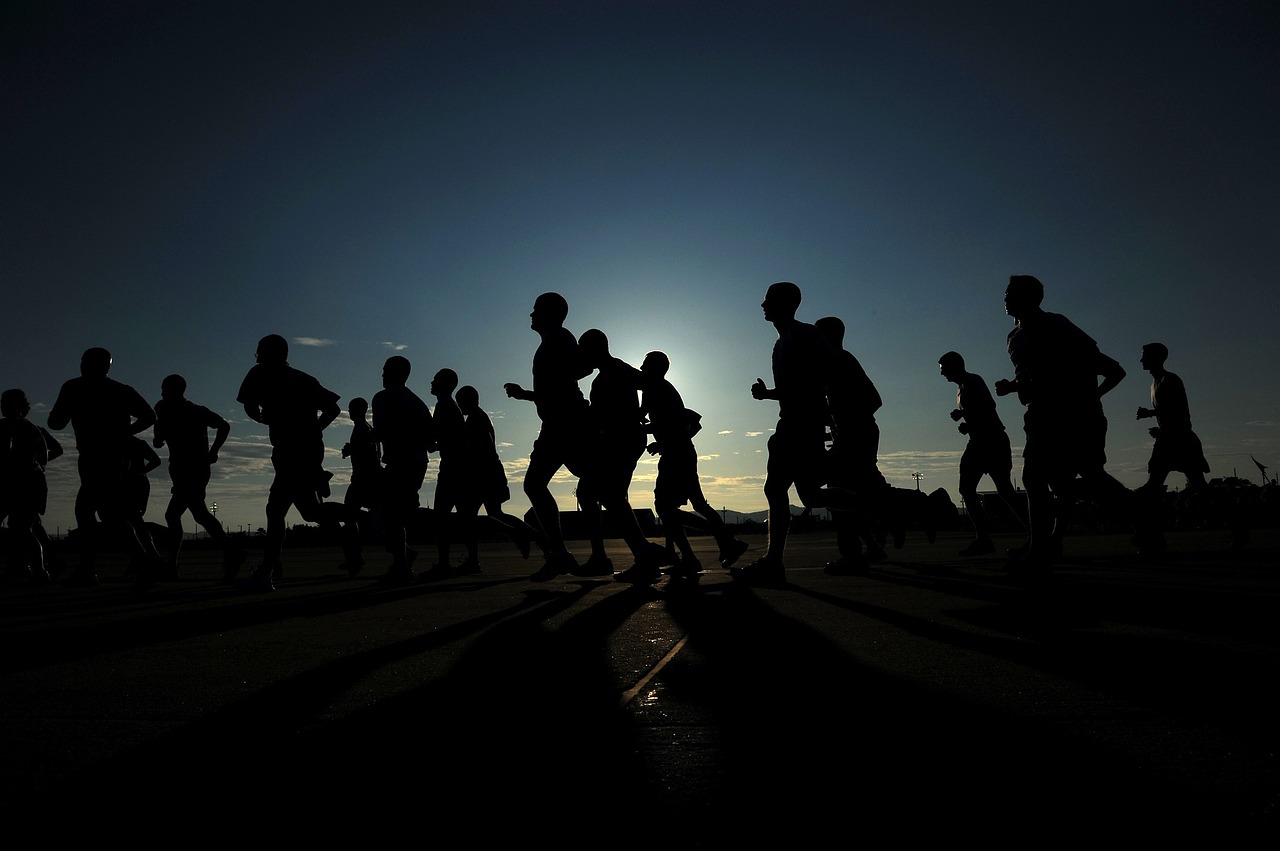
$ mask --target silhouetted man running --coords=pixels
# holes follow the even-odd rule
[[[456,509],[460,512],[465,491],[463,454],[465,450],[464,416],[453,395],[460,381],[455,370],[442,367],[434,376],[430,385],[430,392],[437,400],[432,414],[439,460],[433,506],[434,527],[437,544],[438,561],[420,578],[425,581],[479,572],[478,563],[465,559],[456,566],[450,562],[451,539],[458,536],[460,529],[466,522],[466,518],[451,513]]]
[[[544,564],[529,578],[534,581],[548,581],[564,573],[574,573],[580,570],[578,562],[566,549],[557,503],[549,488],[550,479],[564,466],[581,480],[588,471],[590,431],[588,403],[577,382],[591,372],[581,356],[576,338],[564,325],[569,306],[561,294],[548,292],[536,297],[529,325],[541,338],[533,359],[533,388],[529,390],[516,383],[506,383],[503,388],[509,397],[534,402],[542,426],[532,450],[524,481],[524,489],[543,533],[547,548]]]
[[[231,579],[244,559],[244,551],[233,543],[206,504],[207,487],[220,450],[230,434],[230,424],[224,417],[186,398],[187,383],[183,375],[171,374],[161,382],[162,397],[155,405],[157,419],[153,436],[153,445],[158,448],[168,445],[168,468],[172,486],[165,516],[168,532],[166,570],[176,576],[183,535],[182,516],[189,511],[193,518],[223,550],[223,579]],[[211,444],[209,436],[211,430],[215,433]]]
[[[392,557],[392,565],[380,581],[389,585],[406,585],[414,580],[412,564],[418,553],[407,545],[408,528],[421,503],[419,495],[429,463],[429,449],[436,441],[434,423],[430,409],[420,397],[406,386],[412,365],[401,355],[386,359],[382,373],[383,389],[374,395],[372,402],[373,429],[382,447],[384,466],[382,475],[386,546]]]
[[[805,507],[824,507],[840,510],[856,510],[859,506],[854,495],[842,489],[823,487],[827,478],[826,461],[827,392],[834,361],[834,349],[816,326],[796,320],[795,314],[801,302],[801,292],[793,282],[779,282],[770,286],[761,305],[765,319],[774,325],[779,335],[772,352],[774,387],[770,388],[759,378],[750,389],[756,400],[777,400],[780,416],[768,444],[769,452],[764,490],[768,506],[768,549],[764,557],[744,567],[730,568],[733,578],[753,585],[785,585],[784,551],[790,524],[789,491],[793,484]]]
[[[990,476],[998,494],[1021,525],[1026,528],[1026,497],[1016,492],[1011,480],[1012,462],[1011,442],[998,412],[995,400],[982,377],[966,370],[963,356],[951,350],[940,357],[939,366],[942,377],[957,385],[956,406],[950,413],[951,419],[959,423],[957,430],[968,438],[959,466],[959,492],[966,506],[974,532],[974,540],[958,554],[964,557],[979,556],[995,552],[995,546],[990,537],[987,515],[977,488],[984,475]]]
[[[142,558],[135,557],[130,564],[130,573],[141,574],[149,564],[153,566],[153,578],[176,578],[176,572],[171,573],[160,556],[144,516],[148,508],[151,488],[149,474],[161,466],[162,461],[151,445],[143,438],[135,436],[127,442],[126,460],[127,470],[125,481],[124,498],[128,521],[133,527],[146,553]]]
[[[1205,475],[1210,469],[1203,452],[1201,441],[1193,430],[1185,386],[1179,376],[1165,369],[1165,363],[1169,354],[1166,346],[1160,343],[1151,343],[1143,346],[1140,361],[1143,367],[1153,377],[1150,392],[1151,408],[1138,407],[1136,419],[1156,418],[1156,425],[1148,431],[1155,441],[1148,465],[1149,478],[1143,487],[1152,490],[1163,490],[1167,476],[1174,471],[1182,472],[1186,476],[1188,488],[1206,487]]]
[[[1063,526],[1070,503],[1081,488],[1128,520],[1132,509],[1130,491],[1105,471],[1105,444],[1107,424],[1100,399],[1126,376],[1121,364],[1100,352],[1095,341],[1060,314],[1048,313],[1041,308],[1044,292],[1042,282],[1030,275],[1013,275],[1005,291],[1005,311],[1016,320],[1006,339],[1015,378],[996,381],[995,390],[1000,397],[1014,392],[1025,407],[1024,418],[1023,484],[1027,491],[1029,538],[1026,548],[1014,552],[1016,566],[1039,570],[1050,568],[1060,552]]]
[[[149,552],[127,510],[126,478],[128,473],[128,440],[155,424],[155,411],[134,388],[108,377],[113,358],[105,348],[95,347],[86,350],[81,357],[81,375],[64,383],[48,417],[48,427],[56,431],[72,426],[79,455],[78,468],[81,485],[74,505],[80,540],[80,562],[70,581],[75,584],[97,584],[94,559],[98,545],[97,518],[123,536],[130,555],[138,566],[137,581],[140,586],[153,582],[160,566],[153,550]]]
[[[275,472],[266,507],[267,533],[263,561],[241,585],[245,590],[274,591],[273,579],[281,574],[281,556],[286,533],[286,517],[292,505],[305,520],[337,529],[343,520],[343,507],[337,503],[325,503],[323,497],[328,495],[330,475],[323,469],[324,430],[341,413],[338,394],[322,386],[314,377],[288,364],[288,343],[281,335],[271,334],[258,341],[256,362],[243,379],[237,398],[250,418],[268,426],[272,449],[271,460]]]
[[[458,504],[459,519],[467,552],[468,572],[478,572],[480,568],[478,558],[478,511],[483,507],[489,520],[504,534],[511,537],[523,557],[528,558],[532,542],[538,542],[542,546],[540,533],[519,518],[504,511],[503,504],[511,497],[504,467],[498,453],[492,420],[479,404],[479,394],[474,387],[467,385],[457,389],[456,400],[465,418],[460,462],[461,472],[459,479],[462,490]]]
[[[351,437],[342,449],[342,457],[351,461],[351,479],[344,496],[344,524],[347,531],[342,568],[351,576],[355,576],[364,566],[361,542],[364,533],[362,527],[367,517],[385,538],[385,527],[382,523],[383,502],[381,454],[375,433],[368,419],[369,402],[361,397],[353,397],[348,404],[348,414],[353,424]]]
[[[599,329],[590,329],[580,336],[579,346],[588,366],[598,371],[591,385],[589,400],[589,415],[592,428],[589,472],[579,484],[579,501],[587,511],[596,512],[601,505],[616,519],[620,533],[633,555],[634,565],[615,575],[605,551],[600,517],[587,518],[594,532],[592,538],[593,553],[578,575],[610,575],[623,582],[650,584],[660,578],[662,566],[674,560],[664,547],[645,539],[629,500],[629,489],[636,465],[648,443],[640,407],[639,393],[644,377],[640,371],[610,353],[607,336]]]
[[[1170,472],[1179,471],[1185,475],[1188,491],[1198,492],[1207,487],[1205,476],[1209,469],[1200,439],[1193,430],[1185,386],[1179,376],[1164,369],[1169,352],[1163,343],[1150,343],[1143,346],[1140,359],[1143,368],[1152,375],[1150,394],[1152,408],[1138,407],[1136,419],[1156,418],[1156,425],[1148,430],[1155,441],[1148,464],[1148,481],[1137,490],[1142,518],[1148,528],[1138,541],[1148,554],[1156,555],[1164,551],[1163,523],[1165,483]]]
[[[46,506],[47,498],[46,466],[49,460],[49,448],[41,429],[27,419],[31,407],[25,391],[13,387],[0,394],[0,514],[0,521],[8,521],[7,535],[2,539],[7,545],[5,579],[30,579],[38,583],[51,581],[45,565],[43,545],[35,529]]]
[[[666,534],[678,549],[680,557],[670,570],[674,580],[695,581],[703,568],[685,532],[686,527],[698,529],[712,535],[717,542],[719,563],[725,568],[731,567],[747,548],[746,542],[738,540],[707,500],[700,485],[697,452],[692,438],[701,428],[700,415],[686,408],[680,393],[665,377],[670,367],[669,359],[663,351],[652,351],[646,355],[641,367],[644,378],[642,407],[653,441],[647,448],[649,452],[660,456],[654,491],[654,505]],[[687,503],[691,505],[693,513],[681,509]]]
[[[864,498],[868,507],[866,512],[837,512],[834,517],[839,558],[827,564],[823,571],[836,575],[852,575],[866,572],[871,561],[883,561],[886,557],[883,547],[884,530],[892,526],[896,546],[900,547],[905,533],[905,502],[916,496],[916,492],[902,492],[890,487],[878,467],[879,428],[875,417],[883,402],[878,390],[854,354],[844,348],[845,324],[839,317],[826,316],[813,323],[828,341],[834,352],[833,368],[827,389],[827,401],[830,420],[831,442],[827,465],[831,482],[855,492]]]

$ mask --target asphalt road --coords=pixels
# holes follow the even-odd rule
[[[160,840],[180,829],[190,835],[390,844],[399,837],[456,844],[516,839],[576,847],[819,847],[838,842],[929,840],[1025,847],[1081,838],[1273,837],[1280,814],[1277,674],[1280,670],[1280,535],[1270,530],[1234,551],[1221,533],[1175,536],[1160,563],[1141,562],[1122,537],[1072,539],[1052,583],[1029,586],[1010,576],[999,558],[961,560],[962,537],[913,537],[863,577],[825,575],[834,543],[822,533],[792,536],[785,589],[744,589],[716,569],[685,591],[566,577],[542,585],[526,580],[536,566],[504,544],[484,545],[481,574],[391,590],[377,586],[385,556],[367,552],[371,565],[355,579],[337,571],[337,550],[287,550],[286,575],[273,594],[247,594],[221,584],[214,553],[190,551],[180,578],[140,594],[123,579],[123,565],[104,564],[99,587],[0,587],[0,738],[5,822],[56,823],[64,833]]]

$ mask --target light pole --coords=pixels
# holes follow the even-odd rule
[[[915,480],[916,486],[916,490],[919,491],[921,490],[920,482],[924,477],[923,473],[918,472],[914,472],[911,477]]]

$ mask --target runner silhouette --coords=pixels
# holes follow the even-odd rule
[[[230,424],[224,417],[186,398],[187,382],[180,374],[171,374],[161,381],[161,399],[154,405],[157,417],[152,441],[155,448],[168,447],[168,470],[172,484],[170,498],[164,515],[168,530],[166,573],[176,577],[183,536],[182,516],[188,512],[223,551],[223,579],[228,579],[236,573],[245,558],[244,550],[233,542],[206,504],[207,487],[219,453],[230,433]],[[211,443],[209,438],[210,430],[215,434]]]
[[[990,477],[1001,499],[1026,531],[1027,525],[1026,497],[1017,493],[1011,480],[1012,464],[1011,443],[990,390],[982,377],[967,370],[962,355],[950,350],[939,358],[940,375],[948,381],[957,385],[956,406],[950,413],[951,419],[959,423],[957,430],[968,438],[959,464],[959,493],[965,504],[974,532],[974,540],[959,553],[963,558],[994,553],[996,547],[990,537],[987,513],[977,489],[984,474]]]
[[[240,585],[246,591],[274,591],[273,581],[282,575],[282,554],[286,533],[286,518],[290,507],[296,508],[304,520],[335,530],[341,526],[345,509],[341,504],[323,501],[329,494],[330,474],[323,469],[324,430],[341,413],[337,394],[321,385],[314,377],[291,366],[288,361],[288,343],[282,336],[271,333],[258,342],[255,364],[244,377],[237,398],[250,418],[268,426],[274,477],[266,504],[267,532],[263,560]]]
[[[126,549],[137,568],[136,583],[144,587],[154,581],[160,567],[153,548],[149,550],[131,521],[126,490],[129,442],[134,436],[154,425],[156,416],[152,407],[135,389],[108,376],[113,357],[106,348],[92,347],[82,354],[79,375],[63,384],[48,417],[49,428],[56,431],[72,426],[78,452],[77,468],[80,480],[75,506],[80,556],[78,566],[70,578],[71,584],[97,584],[95,557],[102,544],[97,521],[101,519],[107,533],[123,539]]]

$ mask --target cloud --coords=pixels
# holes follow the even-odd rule
[[[755,492],[762,492],[765,479],[765,475],[759,474],[728,476],[722,476],[702,474],[698,477],[704,486],[711,486],[718,489],[745,489]]]
[[[301,346],[318,347],[322,347],[334,345],[336,341],[328,339],[311,337],[294,337],[293,342]]]
[[[271,446],[265,435],[255,435],[241,436],[233,433],[219,452],[219,462],[213,466],[214,479],[251,478],[260,477],[270,479],[274,472],[271,463]]]
[[[722,430],[717,433],[719,435],[728,435],[734,433],[732,430]]]
[[[521,482],[529,465],[530,459],[527,455],[520,458],[509,460],[503,460],[502,463],[507,475],[509,482]],[[563,468],[560,472],[566,472]]]
[[[956,474],[962,450],[908,450],[881,454],[877,460],[877,466],[884,477],[894,486],[913,488],[917,487],[916,475],[925,483],[951,481]],[[932,488],[921,485],[921,489],[932,490]]]
[[[750,438],[761,436],[765,432],[757,431],[750,431],[745,433],[746,436]]]
[[[402,351],[408,349],[409,345],[407,344],[388,341],[384,341],[380,344],[386,348],[396,351]]]
[[[767,505],[763,495],[764,475],[721,476],[702,474],[698,477],[713,506],[731,506],[738,511],[752,511],[764,509]]]
[[[883,453],[878,456],[880,461],[900,462],[904,461],[921,460],[925,462],[931,462],[945,461],[949,463],[958,463],[958,459],[963,455],[962,450],[906,450],[897,452]]]

